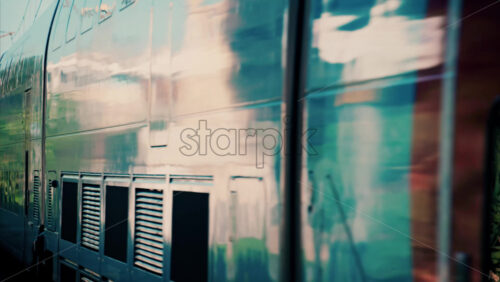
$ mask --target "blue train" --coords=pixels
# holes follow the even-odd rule
[[[257,0],[55,0],[0,58],[0,248],[4,256],[18,260],[25,268],[4,274],[3,279],[33,278],[60,281],[477,281],[500,281],[500,190],[498,174],[498,108],[494,99],[500,92],[500,71],[498,2],[455,0],[315,0],[307,1]]]

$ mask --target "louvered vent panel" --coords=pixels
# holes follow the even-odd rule
[[[91,278],[83,276],[82,275],[80,281],[83,282],[95,282],[98,281]]]
[[[49,184],[47,191],[47,229],[51,231],[55,231],[55,227],[54,210],[54,188]]]
[[[163,209],[163,192],[159,190],[141,189],[136,189],[135,220],[134,265],[158,275],[162,275],[163,269]]]
[[[83,184],[82,189],[82,214],[81,237],[81,245],[93,250],[97,251],[99,250],[100,232],[100,207],[101,195],[99,186],[95,185]]]
[[[35,175],[33,179],[33,220],[37,225],[40,221],[40,179],[38,175]]]

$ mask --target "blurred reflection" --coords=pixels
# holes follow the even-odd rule
[[[412,84],[400,86],[360,91],[348,92],[320,98],[310,98],[308,103],[309,115],[309,127],[318,129],[318,135],[313,137],[313,145],[318,151],[318,156],[310,156],[308,160],[310,189],[307,220],[313,230],[305,230],[305,243],[307,260],[315,261],[312,268],[306,265],[307,281],[412,281],[412,246],[409,238],[411,218],[408,177],[410,165],[414,87]]]
[[[231,243],[229,247],[228,278],[235,281],[270,281],[271,279],[267,270],[269,260],[265,243],[265,231],[266,194],[262,179],[252,178],[236,178],[231,181],[230,211],[231,215]]]
[[[312,10],[312,35],[309,61],[307,111],[308,117],[307,126],[319,132],[311,140],[319,155],[307,158],[308,182],[305,192],[305,214],[304,241],[306,281],[411,281],[415,277],[433,277],[433,256],[428,255],[435,235],[435,216],[433,212],[423,213],[418,210],[431,208],[429,196],[435,189],[434,183],[426,183],[426,187],[417,186],[424,194],[412,190],[409,177],[419,166],[419,162],[437,156],[433,146],[439,137],[433,126],[414,137],[415,118],[419,125],[429,117],[435,118],[440,114],[437,110],[421,114],[422,106],[415,110],[416,93],[433,94],[431,104],[438,99],[439,83],[430,83],[424,87],[419,84],[419,71],[426,70],[427,79],[432,80],[439,76],[439,67],[443,61],[445,28],[443,12],[428,11],[428,1],[402,0],[377,1],[373,0],[340,1],[316,0]],[[430,244],[424,247],[412,241],[414,234],[422,241]],[[431,178],[437,175],[433,166],[427,173]],[[411,229],[419,226],[417,231]]]
[[[159,43],[169,42],[169,38],[163,38],[160,29],[153,35],[153,95],[160,104],[169,102],[172,106],[168,117],[173,121],[168,134],[177,138],[176,128],[197,128],[199,119],[207,119],[211,128],[279,128],[280,108],[274,104],[272,108],[266,102],[280,99],[283,73],[282,59],[283,16],[285,12],[285,1],[221,1],[176,1],[171,4],[171,33],[170,51]],[[226,190],[220,194],[213,190],[211,197],[217,201],[215,212],[218,218],[214,223],[213,240],[210,250],[213,273],[212,279],[218,281],[270,281],[278,279],[279,251],[279,220],[270,221],[270,209],[277,206],[276,185],[278,172],[273,170],[279,167],[279,159],[268,158],[265,168],[257,173],[267,176],[266,183],[273,183],[266,187],[263,180],[255,178],[234,178],[231,182],[231,194]],[[221,157],[210,153],[206,156],[194,159],[182,156],[177,160],[170,156],[175,164],[184,163],[191,167],[195,164],[214,168],[230,163],[229,167],[239,171],[243,176],[253,171],[255,166],[255,151],[250,147],[248,154],[231,157]],[[170,138],[168,147],[178,148],[175,138]],[[238,163],[249,163],[253,167],[239,167]],[[258,109],[240,109],[242,105]],[[170,93],[171,100],[165,98],[165,93]],[[220,111],[216,114],[206,113],[215,110]]]
[[[440,16],[426,18],[427,1],[395,0],[379,1],[369,0],[347,1],[321,1],[315,1],[314,18],[312,25],[312,41],[310,59],[311,74],[309,78],[309,88],[313,89],[341,82],[350,82],[385,77],[438,66],[442,61],[444,30],[444,17]]]
[[[232,104],[233,92],[228,82],[231,70],[235,63],[234,54],[230,51],[224,23],[227,19],[231,1],[220,1],[208,4],[203,1],[174,1],[173,4],[175,13],[173,25],[177,27],[173,32],[172,70],[173,76],[173,102],[177,105],[173,110],[176,115],[196,112],[203,110],[223,107]]]

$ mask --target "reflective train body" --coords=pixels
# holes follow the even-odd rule
[[[287,277],[308,281],[450,281],[469,277],[476,282],[490,274],[482,246],[486,232],[483,208],[489,196],[484,174],[488,169],[488,115],[500,87],[494,78],[500,61],[494,47],[472,40],[478,31],[485,40],[494,38],[495,10],[484,12],[480,19],[461,19],[481,6],[481,1],[354,0],[315,0],[296,12],[288,1],[242,0],[56,0],[0,58],[0,244],[3,250],[45,278],[60,281],[277,281]],[[286,153],[290,135],[285,132],[300,127],[297,139],[302,150],[292,162]],[[287,269],[287,241],[298,243],[296,270]],[[304,18],[305,36],[293,46],[291,29]],[[293,71],[304,81],[298,97],[290,98]],[[287,203],[290,179],[297,183],[298,204]],[[294,220],[299,232],[292,237],[286,218]],[[292,104],[299,107],[292,120],[287,114]],[[285,167],[300,167],[294,175]],[[289,54],[299,49],[298,60]],[[289,270],[300,276],[286,276]]]

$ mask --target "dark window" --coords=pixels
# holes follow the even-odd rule
[[[62,213],[61,238],[67,241],[71,242],[76,243],[77,231],[77,210],[78,188],[78,184],[74,182],[63,182],[62,205]]]
[[[68,281],[68,282],[72,281],[76,281],[76,270],[64,264],[61,264],[60,267],[60,281]]]
[[[112,186],[107,186],[106,191],[106,204],[105,227],[105,242],[104,251],[105,255],[114,258],[123,262],[126,262],[127,258],[127,242],[128,208],[128,188]]]
[[[178,282],[189,281],[207,281],[208,241],[208,202],[209,196],[205,193],[199,193],[176,191],[173,196],[172,235],[171,280]]]

